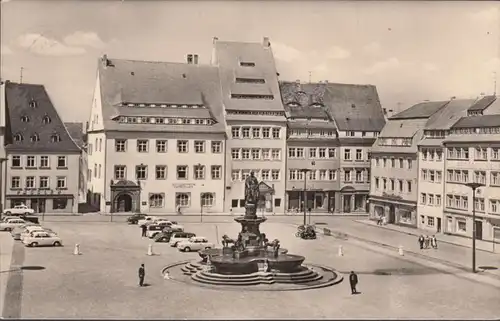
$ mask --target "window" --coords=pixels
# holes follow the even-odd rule
[[[360,170],[356,170],[356,182],[363,182],[363,172]]]
[[[242,159],[248,159],[246,160],[250,159],[250,149],[244,148],[242,150]]]
[[[214,205],[215,198],[213,193],[201,193],[200,198],[201,196],[201,205],[205,207],[210,207]]]
[[[428,216],[427,219],[427,225],[433,227],[434,225],[434,217]]]
[[[155,172],[157,181],[158,180],[162,180],[167,178],[167,166],[165,165],[156,165]]]
[[[412,160],[411,159],[407,159],[407,166],[408,164],[407,168],[409,169],[412,169]]]
[[[273,169],[271,172],[271,176],[273,181],[279,181],[280,179],[280,170],[276,169]]]
[[[68,201],[68,199],[62,198],[55,198],[57,199],[53,199],[53,209],[57,209],[62,210],[66,209]]]
[[[480,147],[476,147],[475,150],[475,154],[474,159],[477,160],[487,160],[487,148]]]
[[[271,157],[270,149],[266,148],[264,149],[262,149],[262,158],[265,160],[272,158]]]
[[[231,148],[231,152],[232,158],[233,160],[240,159],[240,149],[234,148],[232,150]]]
[[[51,118],[49,116],[45,115],[42,120],[43,124],[49,124],[51,122]]]
[[[41,176],[39,179],[39,188],[42,189],[48,189],[49,187],[49,177],[47,176]]]
[[[336,173],[337,175],[337,171],[335,170],[329,170],[328,175],[330,181],[337,180]]]
[[[17,189],[21,188],[21,180],[19,176],[14,176],[12,177],[11,178],[11,189]]]
[[[275,160],[280,160],[281,158],[281,150],[279,149],[272,149],[272,159]]]
[[[252,159],[257,160],[261,159],[260,158],[260,149],[252,149]]]
[[[242,138],[250,138],[250,134],[251,128],[249,127],[242,127]]]
[[[484,198],[476,198],[474,204],[474,208],[478,211],[484,212],[485,210],[485,202]]]
[[[240,138],[240,127],[236,127],[234,126],[231,128],[232,138]]]
[[[58,176],[57,179],[57,189],[66,189],[67,187],[66,181],[66,177],[64,176]]]
[[[433,194],[429,194],[428,197],[428,201],[429,205],[434,205],[434,196]]]
[[[316,171],[313,170],[313,171],[308,172],[308,179],[311,180],[316,180]]]
[[[383,178],[383,189],[384,191],[387,190],[387,179],[385,178]]]
[[[494,171],[490,172],[490,185],[495,186],[500,186],[500,173],[498,172],[492,172]]]
[[[427,204],[427,195],[425,193],[421,193],[420,203],[423,205]]]
[[[19,156],[12,156],[11,165],[11,167],[21,167],[21,157]]]
[[[25,188],[30,189],[35,188],[35,177],[33,176],[28,176],[27,178],[26,176],[25,187]]]
[[[265,138],[270,138],[270,134],[271,130],[269,127],[266,127],[262,128],[262,137]]]
[[[177,167],[177,179],[187,179],[188,177],[188,167],[184,165],[180,165],[178,166]]]
[[[254,67],[255,65],[255,63],[253,62],[242,62],[244,61],[240,62],[240,66],[245,67]]]
[[[222,170],[222,166],[218,165],[212,165],[211,168],[211,178],[214,179],[221,179]]]
[[[167,140],[156,140],[156,149],[157,153],[165,153],[167,152],[168,142]],[[158,195],[160,194],[156,194],[154,195]]]
[[[390,179],[390,184],[391,182],[390,187],[391,185],[391,190],[394,191],[395,189],[395,180],[394,179]]]
[[[344,160],[351,160],[351,150],[349,149],[345,149],[344,152]]]
[[[458,220],[457,218],[457,231],[462,233],[466,233],[467,229],[466,228],[466,221],[464,220]]]
[[[187,153],[188,151],[188,141],[184,140],[178,140],[177,143],[177,149],[178,153]]]
[[[282,136],[280,135],[281,133],[281,128],[272,128],[272,135],[274,139],[278,139]]]
[[[150,194],[149,201],[149,207],[152,208],[162,208],[164,205],[164,195],[162,194],[158,194]]]
[[[491,160],[500,160],[500,155],[499,151],[500,149],[498,148],[491,147]]]
[[[27,156],[27,160],[26,167],[31,168],[37,167],[36,166],[36,157],[34,156]]]
[[[297,156],[297,148],[289,148],[288,151],[288,157],[291,158],[296,158]]]
[[[232,170],[231,177],[232,181],[236,181],[240,180],[240,170]]]
[[[260,138],[261,129],[258,127],[253,127],[252,130],[252,137],[255,138]]]
[[[242,170],[242,173],[241,180],[243,180],[243,181],[247,179],[250,175],[250,170]]]
[[[212,153],[222,153],[222,142],[220,141],[212,141],[211,143],[211,147]]]
[[[143,180],[147,179],[147,165],[137,165],[136,168],[136,179],[139,180]]]
[[[115,165],[114,168],[114,176],[116,180],[122,180],[126,179],[126,166],[124,165]]]
[[[127,146],[127,140],[125,139],[116,139],[115,142],[115,151],[118,152],[126,152]],[[97,143],[95,147],[97,148]]]
[[[407,192],[410,193],[412,192],[412,183],[411,181],[407,181]]]
[[[436,195],[436,206],[441,206],[441,195]]]
[[[309,148],[309,158],[316,158],[317,156],[317,148]]]
[[[484,171],[474,171],[474,182],[484,184],[482,185],[486,185],[486,172]]]
[[[271,180],[270,179],[270,173],[271,171],[267,169],[263,169],[261,172],[261,176],[262,180],[267,181]]]
[[[18,133],[14,135],[14,141],[23,141],[23,137],[22,134]]]
[[[380,181],[378,177],[375,177],[375,183],[374,181],[375,185],[375,188],[378,189],[379,189],[380,185],[379,186]]]
[[[239,205],[239,200],[237,199],[232,199],[231,202],[231,207],[233,208],[237,208]]]
[[[205,179],[205,166],[201,165],[198,165],[194,166],[194,179],[201,180],[201,179]]]
[[[336,149],[334,148],[328,148],[328,158],[336,158]]]
[[[353,131],[347,131],[346,134],[347,137],[354,137],[355,136],[355,132]]]
[[[391,158],[391,166],[392,168],[396,168],[396,160],[393,158]]]
[[[498,214],[498,213],[500,206],[500,201],[498,200],[490,200],[490,208],[492,213]]]
[[[319,148],[319,158],[324,159],[326,158],[326,148]]]
[[[40,168],[47,168],[51,167],[49,165],[49,157],[47,156],[41,156],[40,159]]]
[[[362,160],[363,158],[363,156],[362,149],[356,149],[356,160]]]
[[[31,142],[38,142],[40,139],[38,134],[34,133],[33,135],[32,133],[31,139],[30,137]]]
[[[149,143],[148,140],[137,140],[137,151],[140,152],[148,152],[148,147]]]
[[[351,170],[345,170],[344,173],[344,181],[346,182],[350,182],[351,180]]]
[[[67,157],[65,156],[58,156],[57,163],[57,168],[67,168]]]
[[[189,207],[190,205],[190,193],[176,193],[176,205],[177,205],[181,207]]]
[[[195,149],[195,153],[204,153],[205,151],[205,141],[195,141],[194,144]]]
[[[399,190],[401,192],[403,192],[404,191],[403,180],[398,180]]]

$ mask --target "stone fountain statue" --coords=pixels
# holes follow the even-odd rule
[[[254,172],[252,171],[245,181],[245,218],[252,219],[256,218],[257,206],[260,198],[259,183],[257,179],[254,175]]]

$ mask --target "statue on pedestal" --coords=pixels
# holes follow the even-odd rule
[[[259,183],[252,170],[249,177],[245,181],[245,218],[256,218],[257,204],[260,198]]]

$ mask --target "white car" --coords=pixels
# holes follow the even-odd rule
[[[173,233],[172,234],[169,243],[171,247],[177,247],[178,243],[180,242],[189,240],[191,238],[196,236],[196,234],[195,233],[185,232],[175,232]]]
[[[17,205],[13,207],[15,208],[10,208],[4,209],[3,213],[9,215],[13,214],[16,215],[21,215],[25,214],[28,215],[33,214],[35,213],[33,209],[30,208],[25,205]]]
[[[31,226],[26,226],[25,229],[21,232],[20,239],[22,241],[27,237],[34,233],[35,232],[44,232],[51,233],[55,234],[51,229],[42,227],[43,226],[38,225],[35,225]]]
[[[2,222],[0,222],[0,231],[10,231],[14,229],[16,227],[27,223],[23,219],[17,218],[10,218]]]
[[[153,223],[158,218],[151,216],[146,216],[145,218],[138,221],[138,226],[140,227],[144,225],[148,225]]]
[[[199,236],[194,236],[196,237],[192,237],[187,240],[179,242],[177,245],[178,250],[186,252],[202,250],[203,249],[209,249],[214,247],[213,243],[208,242],[207,238]]]
[[[20,217],[14,216],[3,216],[0,220],[0,224],[1,222],[5,222],[9,219],[17,219]]]
[[[163,225],[165,225],[173,229],[180,230],[184,230],[184,228],[183,226],[178,224],[177,222],[171,221],[167,219],[161,218],[159,218],[154,221],[154,224]]]
[[[38,231],[32,233],[28,236],[24,238],[23,243],[26,246],[32,247],[43,246],[62,246],[62,241],[56,234],[43,231]]]

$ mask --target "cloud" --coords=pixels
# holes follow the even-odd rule
[[[500,71],[500,58],[496,57],[494,57],[484,62],[482,67],[484,68],[484,71],[489,71],[493,72],[496,71]]]
[[[6,3],[12,1],[10,0],[0,0],[0,3]]]
[[[272,46],[273,52],[276,58],[286,62],[292,62],[292,61],[300,59],[302,57],[302,53],[298,50],[292,47],[285,44],[274,42],[273,42]]]
[[[5,45],[2,45],[0,49],[0,54],[3,55],[9,55],[13,54],[13,52],[11,48]]]
[[[22,35],[18,39],[18,44],[19,46],[32,52],[39,55],[52,56],[71,56],[84,54],[86,51],[84,48],[75,46],[69,46],[62,43],[56,40],[37,33],[30,33]]]
[[[470,13],[469,15],[470,19],[476,22],[490,22],[497,21],[500,15],[499,12],[500,8],[498,7],[491,7],[491,8],[476,12]]]
[[[374,74],[384,72],[388,70],[397,68],[400,66],[400,62],[397,58],[393,57],[389,58],[389,59],[377,62],[365,70],[364,73],[369,74]]]
[[[89,32],[77,31],[63,38],[63,40],[66,45],[75,47],[84,46],[96,48],[100,49],[107,45],[100,39],[99,35],[94,32]]]
[[[363,47],[363,49],[367,54],[374,55],[380,54],[382,50],[382,46],[377,42],[371,42]]]
[[[422,62],[422,67],[424,71],[429,72],[433,72],[438,70],[438,66],[433,63],[427,62],[423,63]]]
[[[327,51],[326,56],[327,58],[332,59],[344,59],[349,58],[351,54],[348,50],[337,46],[333,46]]]

